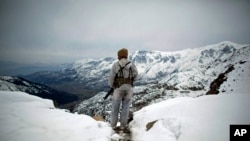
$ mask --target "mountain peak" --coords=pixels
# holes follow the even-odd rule
[[[236,46],[240,46],[240,44],[230,41],[223,41],[217,44],[223,45],[227,45]]]
[[[232,47],[238,49],[243,47],[247,45],[245,44],[240,44],[230,41],[223,41],[221,42],[216,44],[208,45],[204,47],[200,47],[203,48],[217,48]]]

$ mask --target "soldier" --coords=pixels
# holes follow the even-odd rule
[[[111,123],[111,127],[115,130],[119,127],[115,126],[117,125],[120,106],[122,103],[122,106],[120,116],[120,130],[127,130],[127,123],[129,111],[129,107],[133,93],[133,83],[136,78],[138,74],[137,68],[136,67],[133,63],[128,60],[128,50],[124,48],[123,48],[118,51],[117,56],[118,54],[118,61],[113,64],[109,75],[109,83],[110,87],[114,88],[114,92],[112,98],[112,102]]]

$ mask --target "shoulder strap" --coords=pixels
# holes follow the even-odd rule
[[[118,76],[118,74],[120,74],[120,77],[124,77],[124,75],[123,75],[123,70],[127,65],[131,63],[130,61],[126,63],[124,67],[121,67],[121,65],[119,64],[120,69],[118,70],[118,73],[115,75]],[[129,72],[129,73],[131,73]],[[130,75],[130,74],[129,75]]]
[[[129,78],[133,78],[133,72],[131,66],[129,69]]]
[[[122,69],[126,67],[127,65],[131,63],[130,61],[126,63],[124,67],[121,67],[119,63],[119,65]]]
[[[124,78],[123,71],[124,68],[130,63],[132,62],[127,62],[129,63],[126,63],[124,67],[121,67],[119,63],[119,66],[120,68],[116,74],[113,85],[114,88],[119,88],[121,85],[126,84],[131,84],[131,86],[133,86],[133,82],[134,80],[132,71],[132,67],[130,65],[129,70],[129,74],[128,78]]]

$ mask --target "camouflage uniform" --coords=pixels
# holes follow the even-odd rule
[[[118,121],[118,118],[120,106],[122,104],[121,114],[120,115],[120,119],[121,127],[126,127],[127,125],[128,116],[129,112],[129,107],[133,93],[133,88],[131,84],[125,83],[118,87],[114,87],[114,84],[113,86],[116,77],[120,75],[118,74],[117,74],[121,67],[124,67],[122,71],[123,71],[123,77],[125,78],[129,78],[129,76],[135,80],[138,74],[138,72],[136,67],[131,61],[130,64],[127,58],[121,58],[120,60],[114,63],[111,69],[109,76],[109,85],[114,88],[114,92],[112,98],[112,102],[111,121],[111,126],[115,128]],[[132,71],[131,72],[129,70],[130,70],[130,67]],[[131,73],[132,72],[132,74],[129,73]]]

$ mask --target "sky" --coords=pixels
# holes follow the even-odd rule
[[[209,0],[145,0],[83,0],[0,0],[0,61],[10,61],[22,63],[67,63],[86,58],[116,57],[117,51],[121,48],[127,48],[131,53],[137,50],[146,50],[175,51],[190,48],[195,48],[218,43],[224,41],[230,41],[242,44],[246,44],[250,43],[250,7],[250,2],[247,0]]]

